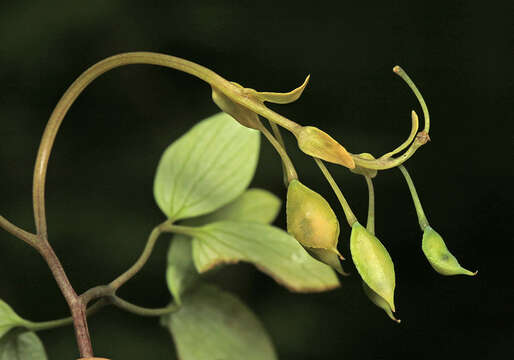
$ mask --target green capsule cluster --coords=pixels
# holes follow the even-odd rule
[[[414,203],[423,235],[422,249],[431,266],[441,275],[467,275],[471,276],[476,274],[462,267],[454,256],[448,250],[442,238],[429,224],[411,178],[402,164],[414,154],[418,149],[429,141],[430,118],[424,99],[414,83],[402,68],[396,66],[392,69],[411,89],[421,105],[424,117],[424,129],[419,131],[419,118],[415,111],[411,111],[411,130],[407,140],[391,151],[377,158],[369,153],[352,154],[330,135],[314,126],[303,126],[276,114],[265,107],[264,102],[286,104],[297,100],[302,94],[309,80],[309,76],[298,88],[286,93],[261,92],[233,83],[224,87],[212,86],[212,98],[217,105],[244,126],[258,130],[265,135],[282,159],[284,181],[287,187],[287,230],[304,248],[311,256],[328,265],[341,274],[348,275],[343,269],[341,263],[344,259],[337,248],[340,231],[340,226],[336,215],[328,203],[321,195],[307,187],[298,180],[298,175],[286,150],[278,126],[285,128],[295,136],[300,150],[314,159],[332,188],[342,207],[347,221],[352,229],[350,239],[350,248],[352,259],[361,278],[364,292],[373,304],[384,310],[393,321],[400,322],[396,317],[394,299],[396,283],[394,264],[386,248],[374,233],[375,224],[374,195],[372,179],[376,177],[379,171],[398,167],[407,181]],[[365,227],[360,224],[334,179],[325,165],[323,161],[346,167],[353,173],[364,177],[368,186],[369,199],[367,223]],[[273,135],[260,120],[258,114],[269,120]]]

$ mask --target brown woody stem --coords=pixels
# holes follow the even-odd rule
[[[22,229],[10,222],[5,218],[2,216],[0,216],[0,227],[4,229],[16,237],[24,241],[30,245],[34,247],[36,247],[36,243],[38,240],[37,236]]]
[[[46,239],[42,239],[38,247],[38,250],[47,263],[70,309],[73,321],[79,352],[81,357],[92,357],[93,353],[86,317],[86,306],[74,290],[58,258],[50,245]]]

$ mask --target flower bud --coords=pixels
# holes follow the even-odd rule
[[[448,250],[441,236],[433,229],[428,225],[424,230],[422,242],[422,249],[426,257],[431,265],[439,274],[448,276],[451,275],[460,275],[458,274],[473,276],[477,274],[477,272],[472,272],[462,267],[454,256]]]
[[[231,116],[242,125],[246,127],[259,130],[259,119],[257,114],[245,107],[235,102],[225,95],[220,91],[213,87],[212,88],[212,98],[215,104],[224,112]],[[237,86],[242,87],[238,83]]]
[[[296,134],[299,148],[305,153],[314,157],[333,163],[345,166],[351,169],[355,168],[355,163],[352,157],[345,148],[330,136],[318,128],[309,126],[302,127]]]
[[[289,183],[287,195],[286,211],[287,217],[287,227],[288,231],[312,256],[330,266],[340,273],[344,274],[338,258],[344,259],[337,249],[338,238],[340,229],[338,219],[328,203],[322,196],[306,187],[297,180],[294,180]]]
[[[394,265],[388,252],[381,242],[356,221],[352,227],[350,246],[353,261],[362,279],[370,289],[374,291],[379,296],[389,305],[391,310],[395,312],[394,300],[395,276]]]
[[[374,291],[363,281],[362,284],[364,292],[373,303],[380,308],[384,310],[389,317],[389,318],[398,323],[402,322],[401,321],[395,317],[388,303],[380,296]]]
[[[353,173],[365,176],[372,178],[376,177],[377,173],[377,170],[373,169],[369,169],[358,165],[356,165],[356,167],[349,170]],[[368,160],[375,160],[374,156],[372,154],[368,153],[363,153],[355,155],[358,158]]]
[[[245,89],[247,90],[261,101],[264,102],[269,102],[277,104],[288,104],[293,102],[299,99],[306,87],[310,79],[310,75],[308,75],[302,85],[291,91],[286,93],[270,92],[258,92],[252,89]]]

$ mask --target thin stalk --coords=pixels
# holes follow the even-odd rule
[[[135,263],[127,270],[122,274],[112,281],[110,282],[109,286],[115,291],[121,287],[125,283],[138,273],[148,260],[154,248],[156,242],[159,237],[164,231],[164,227],[169,225],[169,221],[165,221],[153,229],[148,238],[145,247],[143,251]]]
[[[120,298],[116,296],[113,296],[108,299],[112,304],[123,310],[140,316],[151,317],[160,316],[168,314],[176,311],[180,308],[178,305],[173,303],[165,307],[161,308],[147,308],[135,305]]]
[[[338,199],[342,207],[346,217],[348,223],[351,228],[357,220],[347,201],[346,200],[339,187],[322,161],[319,158],[313,158],[332,188]]]
[[[405,82],[414,93],[422,108],[424,116],[424,121],[425,125],[424,128],[424,132],[429,133],[430,123],[430,119],[428,109],[422,95],[414,83],[405,71],[398,65],[393,68],[393,72],[398,75],[401,79],[405,81]]]
[[[402,164],[407,160],[415,153],[418,148],[427,143],[430,139],[428,133],[423,131],[419,132],[414,140],[411,144],[407,151],[400,156],[396,158],[383,158],[383,157],[373,160],[364,159],[352,154],[352,158],[353,158],[356,165],[365,168],[377,170],[381,170],[390,169],[398,166]]]
[[[39,331],[57,328],[69,325],[73,323],[73,317],[68,317],[60,319],[48,321],[40,322],[25,321],[24,326],[32,331]],[[108,304],[108,301],[105,299],[100,299],[90,307],[86,311],[86,316],[90,316],[93,315]]]
[[[0,227],[4,229],[11,234],[16,237],[24,241],[28,244],[33,247],[37,247],[36,243],[38,240],[37,235],[26,231],[22,229],[10,222],[2,216],[0,216]]]
[[[414,154],[416,150],[430,140],[429,134],[430,124],[430,118],[427,106],[420,92],[408,75],[400,66],[395,66],[392,71],[401,78],[409,87],[414,93],[422,108],[425,122],[423,131],[419,132],[414,140],[406,152],[397,158],[391,158],[392,155],[404,149],[408,143],[410,143],[413,131],[406,142],[405,142],[396,149],[375,160],[370,160],[362,159],[357,156],[353,155],[352,156],[356,165],[365,168],[379,170],[383,170],[396,167],[402,164]],[[414,130],[414,121],[418,127],[418,121],[417,116],[413,111],[412,116],[413,128]]]
[[[411,113],[411,131],[407,139],[402,144],[392,151],[381,156],[381,158],[388,158],[402,151],[409,146],[414,139],[416,135],[417,131],[419,127],[419,120],[417,115],[414,110]]]
[[[135,263],[127,270],[107,285],[108,288],[113,289],[114,292],[139,272],[148,260],[155,246],[156,241],[162,233],[172,233],[181,234],[189,236],[193,236],[199,230],[194,228],[185,226],[173,225],[169,219],[154,228],[149,236],[143,251]]]
[[[175,225],[167,223],[163,227],[163,231],[166,232],[185,235],[189,237],[193,237],[197,234],[202,232],[202,230],[201,229],[189,226],[179,225]]]
[[[137,315],[149,317],[150,316],[161,316],[178,310],[179,306],[176,304],[171,304],[162,308],[146,308],[135,305],[115,295],[111,295],[103,298],[94,303],[92,306],[87,309],[86,316],[92,316],[107,305],[111,304],[123,310]],[[26,320],[23,324],[23,326],[31,331],[40,331],[58,328],[60,327],[67,326],[73,323],[73,318],[71,317],[63,318],[49,321],[39,322],[34,322]]]
[[[279,129],[277,125],[273,122],[268,120],[268,122],[270,125],[275,138],[276,138],[278,142],[284,150],[284,151],[287,155],[287,152],[283,138]],[[283,178],[285,186],[287,187],[290,181],[288,175],[284,161],[282,160],[281,164],[282,166]]]
[[[367,224],[366,229],[367,227],[368,232],[374,235],[375,233],[375,200],[373,183],[371,177],[365,176],[364,177],[365,179],[367,184],[368,190],[368,195],[369,199],[368,210]]]
[[[279,128],[278,127],[274,122],[270,121],[268,121],[272,129],[272,131],[275,137],[284,150],[286,149],[284,141]]]
[[[420,200],[413,182],[406,168],[402,165],[398,167],[402,173],[406,181],[410,191],[414,204],[418,218],[419,224],[423,232],[428,225],[429,227],[429,223],[426,217],[421,204]]]
[[[96,299],[101,298],[109,297],[115,295],[115,291],[116,291],[112,286],[108,285],[99,285],[101,286],[96,286],[90,289],[83,293],[80,297],[84,306],[87,306],[91,301]]]
[[[293,164],[287,153],[285,149],[261,122],[260,130],[265,136],[275,149],[281,158],[282,162],[283,170],[287,179],[287,185],[293,180],[298,179],[298,176]]]

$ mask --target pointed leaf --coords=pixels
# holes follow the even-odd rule
[[[158,166],[154,184],[154,196],[159,207],[170,218],[176,220],[207,214],[232,201],[244,191],[252,179],[257,163],[260,139],[258,131],[246,128],[237,123],[228,115],[224,113],[219,113],[201,122],[167,148],[162,157]]]
[[[42,343],[37,335],[33,332],[20,329],[16,329],[8,333],[7,335],[0,339],[0,360],[48,360]]]
[[[186,223],[191,224],[202,225],[217,221],[228,220],[234,221],[251,222],[266,224],[272,223],[278,214],[281,206],[281,200],[270,192],[262,189],[253,188],[248,190],[230,203],[210,214],[198,218],[192,219]]]
[[[339,286],[339,282],[333,270],[328,266],[312,258],[300,244],[293,237],[282,230],[272,226],[254,223],[247,223],[228,221],[222,221],[201,227],[193,240],[193,257],[196,268],[200,273],[205,272],[220,264],[244,261],[252,263],[258,268],[292,291],[301,292],[317,292],[329,290]]]
[[[8,332],[12,329],[18,326],[23,326],[27,322],[17,315],[9,305],[0,299],[0,339]]]
[[[244,221],[262,223],[271,223],[275,218],[280,208],[281,202],[276,196],[265,190],[255,188],[248,190],[232,202],[210,214],[192,219],[186,220],[184,224],[193,225],[204,225],[217,220],[225,220]],[[198,272],[195,267],[192,258],[192,240],[183,235],[177,235],[173,237],[168,254],[168,265],[166,274],[168,286],[177,303],[181,304],[181,295],[189,289],[198,278]]]
[[[213,286],[201,284],[183,298],[183,304],[179,311],[162,318],[162,324],[171,331],[177,350],[179,359],[185,360],[275,360],[277,357],[270,339],[262,325],[255,315],[236,297]]]
[[[175,235],[172,240],[168,253],[168,262],[166,274],[168,287],[174,298],[177,303],[181,304],[182,295],[198,280],[199,276],[192,259],[192,240],[184,235]]]

